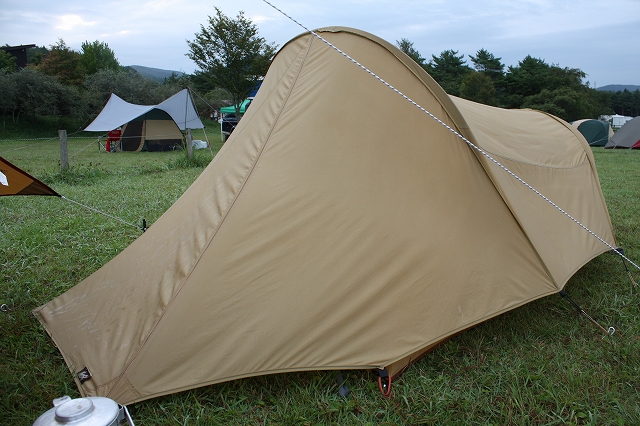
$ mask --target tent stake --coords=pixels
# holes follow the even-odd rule
[[[384,397],[388,397],[391,392],[392,382],[392,378],[385,367],[381,369],[378,369],[378,375],[379,373],[378,382],[380,391]]]
[[[576,308],[578,312],[584,316],[603,332],[606,335],[613,335],[616,331],[614,327],[610,327],[606,329],[596,321],[589,315],[574,301],[568,296],[564,290],[562,290],[559,292],[562,297],[566,299]]]
[[[627,275],[631,281],[634,286],[637,287],[638,285],[629,269],[628,269],[627,265],[625,261],[625,257],[624,256],[620,256]],[[622,248],[616,248],[615,252],[620,255],[624,255],[624,249]]]
[[[350,391],[346,384],[341,371],[337,371],[336,378],[336,382],[338,386],[338,391],[339,395],[346,398],[349,395]]]

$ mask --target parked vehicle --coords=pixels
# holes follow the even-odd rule
[[[220,119],[221,129],[221,136],[223,143],[227,140],[237,125],[238,124],[238,120],[235,114],[226,114]]]
[[[235,113],[235,106],[228,106],[219,109],[222,117],[219,121],[221,124],[221,132],[222,142],[226,141],[230,135],[237,125],[239,120]],[[240,110],[241,118],[249,106],[253,99],[254,98],[248,98],[243,101],[240,106]]]

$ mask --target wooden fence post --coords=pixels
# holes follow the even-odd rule
[[[67,130],[59,130],[60,150],[61,169],[65,170],[69,168],[68,152],[67,141]]]
[[[188,128],[186,130],[186,139],[188,158],[192,160],[193,154],[193,141],[192,137],[191,130],[192,129]]]

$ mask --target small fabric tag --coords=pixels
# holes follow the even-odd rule
[[[77,373],[77,377],[81,384],[88,380],[92,377],[92,375],[90,371],[86,365],[84,368]]]

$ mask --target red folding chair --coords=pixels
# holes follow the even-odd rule
[[[118,142],[120,141],[122,133],[121,129],[117,128],[119,129],[115,129],[108,132],[108,135],[105,148],[106,152],[112,152],[116,151],[117,150]],[[112,145],[113,142],[113,146]],[[112,150],[113,147],[113,151]]]

